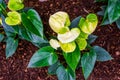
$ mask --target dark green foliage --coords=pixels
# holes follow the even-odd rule
[[[102,7],[101,6],[102,11],[98,12],[98,14],[104,16],[103,19],[102,23],[100,24],[102,25],[113,24],[111,23],[116,22],[118,28],[120,29],[120,25],[119,27],[120,21],[120,0],[108,0],[107,3],[107,5]]]
[[[91,48],[90,52],[88,52],[84,53],[81,59],[81,63],[82,69],[85,79],[87,79],[92,71],[94,67],[96,60],[96,56],[97,58],[96,52],[92,49]]]
[[[8,37],[7,41],[6,39],[6,56],[7,58],[13,55],[15,52],[18,46],[18,39],[15,39],[11,37]]]
[[[94,35],[89,35],[87,41],[90,45],[91,44],[96,40],[98,36]]]
[[[61,65],[61,67],[60,65],[56,71],[56,75],[57,73],[58,80],[75,80],[76,76],[75,77],[75,72],[71,70],[73,69],[68,68],[65,68],[65,67]]]
[[[1,43],[4,38],[4,35],[2,34],[0,34],[0,41]]]
[[[95,60],[100,61],[107,61],[113,59],[109,53],[104,49],[101,47],[97,46],[93,46],[93,48],[97,55],[97,59]]]
[[[77,47],[75,51],[71,53],[63,53],[65,59],[70,68],[74,71],[75,71],[80,59],[81,55],[81,54],[78,47]]]
[[[44,35],[43,32],[43,25],[40,17],[37,12],[33,9],[30,9],[30,7],[27,11],[23,10],[19,11],[23,14],[21,14],[22,23],[13,26],[6,24],[5,20],[7,16],[6,5],[3,0],[1,0],[0,3],[0,14],[2,21],[2,27],[4,31],[1,31],[5,33],[6,34],[2,34],[0,33],[1,34],[0,37],[1,37],[0,41],[4,40],[3,39],[4,36],[5,41],[7,46],[6,47],[6,56],[7,58],[13,55],[13,52],[14,54],[16,50],[18,45],[18,39],[24,39],[33,43],[35,46],[40,47],[46,46],[48,45],[48,41],[46,40]]]
[[[38,50],[32,57],[29,63],[28,67],[41,67],[48,66],[52,65],[57,62],[58,58],[57,54],[55,53],[53,48],[49,46],[45,46],[47,47],[44,47]]]

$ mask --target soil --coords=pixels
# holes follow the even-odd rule
[[[30,43],[24,40],[22,40],[19,42],[19,46],[15,54],[11,57],[7,59],[5,57],[5,43],[0,43],[0,80],[57,80],[57,77],[55,76],[51,76],[48,74],[47,73],[47,67],[43,68],[37,68],[31,69],[27,68],[28,63],[31,57],[38,48],[33,45]],[[104,62],[96,62],[96,63],[95,67],[88,80],[120,80],[120,31],[116,26],[115,24],[111,24],[113,25],[102,26],[98,26],[96,30],[93,34],[99,36],[95,42],[94,41],[93,45],[98,45],[104,48],[111,54],[114,59],[110,61]],[[58,11],[64,11],[69,13],[71,20],[80,15],[84,17],[85,16],[89,13],[97,13],[100,9],[101,3],[94,3],[94,0],[38,0],[25,0],[25,2],[26,6],[31,7],[31,6],[38,11],[42,19],[44,26],[45,29],[44,30],[47,37],[49,37],[50,33],[52,35],[54,34],[52,30],[49,28],[48,21],[50,15]],[[76,74],[77,80],[84,80],[81,69],[77,69],[79,70],[76,70]],[[101,17],[99,17],[99,24],[101,20]]]

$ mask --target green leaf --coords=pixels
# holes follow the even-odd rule
[[[103,22],[102,20],[101,27],[102,25],[106,25],[110,24],[110,21],[108,20],[109,19],[104,17]]]
[[[0,5],[3,1],[4,0],[0,0]]]
[[[22,27],[18,27],[19,29],[18,28],[18,33],[20,37],[20,38],[24,39],[28,41],[31,41],[31,39],[29,35],[32,35],[32,33],[24,28],[25,27],[20,26]]]
[[[97,55],[97,61],[107,61],[113,59],[109,53],[104,49],[103,48],[98,46],[94,46],[93,48]]]
[[[5,18],[2,14],[1,18],[2,16],[2,25],[7,36],[15,36],[16,34],[16,32],[13,27],[6,24],[5,22]]]
[[[39,29],[42,29],[42,27],[38,25],[40,25],[40,23],[38,23],[39,21],[38,22],[36,18],[33,17],[38,15],[33,14],[34,16],[31,15],[31,16],[29,16],[30,14],[28,15],[28,14],[24,13],[21,14],[21,19],[22,19],[22,22],[24,26],[29,31],[41,37],[43,37],[43,34],[41,34],[42,32],[39,32],[42,31],[42,30]],[[32,22],[34,20],[34,22],[36,21],[36,26],[34,26],[35,25],[35,23],[33,24],[33,22]],[[28,11],[29,14],[29,11]],[[32,21],[31,18],[32,18]],[[32,16],[32,17],[31,16]]]
[[[99,14],[97,15],[104,16],[104,11],[100,11],[96,13]]]
[[[71,28],[79,27],[78,26],[79,22],[81,18],[81,16],[79,16],[73,20],[72,21],[70,27]]]
[[[43,25],[41,19],[39,15],[34,9],[30,9],[29,11],[28,9],[27,15],[29,18],[29,19],[37,30],[38,30],[41,36],[43,37]]]
[[[108,3],[107,12],[108,10],[108,18],[110,22],[111,23],[112,23],[117,20],[120,16],[120,0],[109,0]]]
[[[15,52],[18,46],[18,39],[15,39],[11,37],[8,37],[8,38],[6,42],[6,56],[7,58],[13,55]]]
[[[104,16],[105,12],[105,11],[107,7],[105,4],[104,6],[99,7],[103,10],[96,13],[99,14],[97,15]]]
[[[0,13],[6,9],[7,8],[6,4],[4,0],[0,0]]]
[[[58,58],[57,54],[55,53],[53,48],[49,46],[45,46],[47,47],[44,47],[40,49],[34,54],[30,60],[30,63],[29,61],[28,67],[42,67],[52,65],[57,62]]]
[[[108,7],[106,6],[107,7],[102,7],[102,9],[104,13],[104,15],[101,25],[105,25],[110,24],[110,22],[108,18],[108,10],[107,12]]]
[[[56,72],[58,79],[59,80],[75,80],[76,76],[74,70],[73,72],[70,68],[66,68],[65,70],[64,66],[60,65],[62,66],[59,66]]]
[[[91,49],[90,52],[88,52],[84,53],[81,59],[81,63],[82,69],[85,79],[87,79],[92,71],[94,67],[96,60],[97,55],[96,54],[94,51],[94,50]]]
[[[117,27],[120,29],[120,17],[116,22]]]
[[[78,47],[76,47],[75,51],[70,53],[63,53],[65,59],[70,68],[71,68],[74,72],[79,62],[81,56],[80,51]]]
[[[21,39],[24,39],[31,42],[36,46],[38,47],[42,47],[48,45],[48,41],[38,36],[27,30],[23,27],[19,27],[19,35]]]
[[[91,44],[99,37],[95,35],[90,34],[92,35],[89,35],[88,39],[87,40],[88,43]]]
[[[0,42],[4,39],[4,35],[0,33]]]
[[[58,60],[55,64],[51,65],[48,69],[48,73],[52,75],[55,75],[56,73],[56,71],[60,65],[61,65],[59,61]]]

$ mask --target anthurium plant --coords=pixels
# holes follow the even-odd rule
[[[102,11],[98,12],[98,16],[99,15],[103,16],[103,20],[101,24],[102,25],[112,24],[114,21],[119,29],[120,29],[120,0],[96,0],[96,2],[101,2],[102,1],[107,3],[108,4],[101,7]]]
[[[75,72],[80,66],[82,69],[83,74],[86,80],[88,78],[94,67],[96,61],[104,61],[111,60],[112,58],[106,50],[99,46],[91,46],[91,42],[92,43],[96,40],[97,36],[91,34],[95,31],[95,30],[97,26],[98,22],[97,16],[95,14],[91,13],[86,16],[86,18],[80,16],[76,18],[71,22],[67,13],[62,11],[60,11],[50,16],[49,20],[49,24],[51,28],[57,35],[52,37],[49,41],[49,45],[43,47],[38,50],[32,57],[28,65],[28,67],[33,68],[38,67],[42,67],[49,66],[48,71],[49,74],[53,75],[57,75],[58,79],[59,80],[76,80],[76,76]]]
[[[7,58],[13,55],[15,52],[18,46],[19,41],[20,39],[24,39],[31,42],[38,47],[40,47],[48,44],[48,42],[45,38],[44,34],[43,33],[43,25],[41,19],[39,15],[34,9],[30,8],[25,8],[23,2],[23,0],[10,0],[7,2],[4,1],[6,0],[0,0],[0,26],[1,24],[0,29],[0,42],[6,42],[6,56]]]

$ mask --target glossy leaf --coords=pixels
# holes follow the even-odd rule
[[[88,52],[84,53],[81,59],[82,72],[83,72],[85,79],[87,79],[92,71],[94,67],[96,60],[97,56],[95,52],[93,51],[95,50],[90,50],[90,52]]]
[[[71,28],[79,27],[78,26],[79,22],[81,18],[81,16],[78,17],[73,20],[72,21],[70,27]]]
[[[38,31],[43,38],[43,25],[41,19],[39,15],[34,9],[30,9],[29,11],[28,9],[27,16],[30,18],[28,18],[34,26]]]
[[[5,1],[4,0],[0,0],[0,16],[2,14],[7,7]]]
[[[26,14],[27,13],[22,13],[21,16],[22,22],[25,28],[29,31],[41,37],[42,36],[40,31],[41,31],[43,30],[38,30],[41,28],[36,28],[33,24],[30,18],[31,17]],[[40,27],[42,26],[38,26],[36,27]],[[34,15],[34,14],[33,13],[33,15]],[[36,20],[36,19],[35,18],[35,20]]]
[[[58,79],[59,80],[75,80],[76,76],[74,71],[73,71],[69,68],[64,68],[64,66],[60,65],[62,66],[59,66],[56,72]]]
[[[91,44],[99,37],[95,35],[90,34],[92,35],[89,35],[88,39],[87,40],[88,43]]]
[[[0,0],[0,3],[4,2],[2,1],[4,0]]]
[[[0,42],[4,39],[4,35],[0,33]]]
[[[105,11],[107,7],[106,5],[99,7],[103,10],[96,13],[99,14],[97,15],[104,16]]]
[[[80,51],[78,47],[75,48],[77,49],[73,52],[69,53],[63,53],[65,59],[70,68],[74,71],[75,71],[80,59],[81,55]]]
[[[49,46],[45,46],[47,47],[44,47],[38,50],[32,57],[28,65],[28,67],[32,67],[30,68],[35,67],[42,67],[52,65],[56,63],[58,59],[58,57],[56,53],[55,53],[53,48]]]
[[[104,11],[100,11],[96,13],[99,14],[97,15],[104,16]]]
[[[18,39],[15,39],[11,37],[7,37],[9,38],[6,40],[6,50],[5,48],[6,52],[6,56],[7,58],[13,55],[15,52],[18,46]]]
[[[2,25],[7,36],[15,36],[16,34],[15,35],[16,32],[13,27],[6,24],[5,22],[5,18],[2,14],[1,18],[2,16]]]
[[[109,53],[104,49],[103,48],[98,46],[94,46],[93,48],[97,55],[97,61],[107,61],[113,59]]]
[[[120,1],[118,0],[109,0],[108,3],[107,12],[108,10],[108,18],[110,22],[111,23],[112,23],[117,20],[120,16]]]
[[[110,24],[110,22],[108,18],[108,13],[105,12],[104,17],[102,21],[101,25],[106,25]]]
[[[108,10],[107,12],[108,7],[106,5],[105,7],[101,7],[103,12],[104,12],[104,15],[101,25],[105,25],[110,24],[110,22],[108,18]]]
[[[48,73],[52,75],[55,75],[57,70],[59,66],[61,66],[60,62],[58,60],[55,64],[51,65],[48,69]]]
[[[38,47],[42,47],[48,45],[48,41],[38,36],[27,30],[23,27],[19,27],[19,35],[21,39],[24,39],[31,42],[36,46]]]

